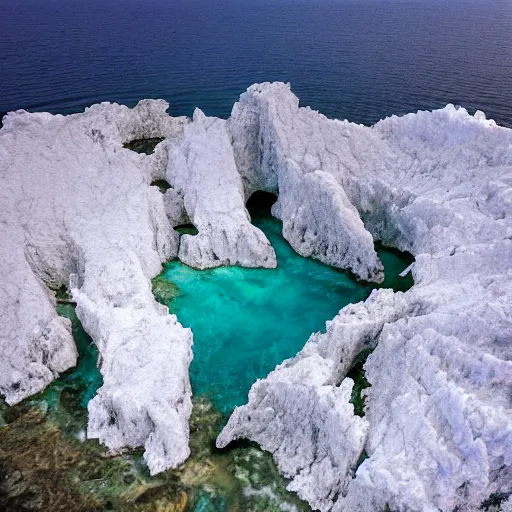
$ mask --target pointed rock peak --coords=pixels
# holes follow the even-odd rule
[[[204,122],[204,121],[206,118],[206,116],[202,110],[198,108],[195,108],[193,115],[193,122]]]

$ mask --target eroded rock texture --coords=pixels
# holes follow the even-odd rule
[[[313,334],[303,350],[294,358],[284,362],[265,379],[253,384],[247,405],[236,409],[216,443],[221,447],[238,437],[251,438],[273,453],[282,472],[292,479],[289,487],[320,510],[371,512],[386,508],[417,511],[454,510],[457,506],[475,509],[490,493],[512,493],[512,416],[510,393],[512,382],[512,305],[510,287],[512,272],[512,131],[497,126],[480,112],[471,117],[465,110],[449,106],[441,110],[389,118],[369,128],[329,119],[299,104],[284,84],[264,84],[251,87],[234,109],[233,126],[238,122],[251,144],[238,143],[239,159],[247,189],[264,186],[275,191],[273,176],[278,175],[280,196],[275,213],[283,219],[285,235],[298,252],[314,235],[307,235],[311,222],[297,241],[295,227],[319,201],[303,204],[308,197],[316,198],[312,184],[310,195],[286,205],[290,175],[299,183],[308,178],[341,187],[374,239],[414,254],[414,286],[407,294],[377,291],[363,304],[346,306],[327,326],[326,334]],[[346,377],[356,355],[364,348],[375,348],[364,367],[369,384],[364,418],[355,417],[346,391],[352,380]],[[330,214],[329,244],[333,244],[337,221]],[[252,154],[260,154],[260,166],[248,163]],[[368,457],[357,468],[363,446]],[[315,225],[326,219],[316,212]],[[332,421],[338,409],[344,414]],[[327,395],[331,403],[323,407]]]
[[[77,304],[78,317],[99,348],[104,384],[89,405],[89,437],[95,437],[114,450],[144,445],[146,459],[153,472],[177,465],[188,457],[188,419],[191,407],[188,368],[191,357],[192,335],[152,297],[150,279],[161,271],[161,262],[178,254],[178,238],[166,218],[161,194],[150,183],[150,168],[157,165],[153,158],[124,149],[122,144],[133,138],[175,136],[183,130],[184,118],[171,119],[166,113],[167,103],[159,101],[144,101],[133,110],[117,105],[103,104],[92,107],[84,113],[65,117],[19,111],[8,115],[0,132],[1,222],[0,252],[3,259],[0,300],[2,318],[0,372],[0,390],[11,404],[41,390],[61,372],[76,364],[76,352],[68,320],[57,316],[54,297],[48,288],[69,287]]]
[[[206,117],[200,110],[196,109],[192,122],[185,128],[183,137],[178,140],[170,141],[169,160],[166,178],[182,196],[184,200],[184,207],[189,218],[199,231],[197,235],[183,235],[180,243],[179,256],[180,260],[193,267],[202,269],[237,264],[248,267],[275,267],[277,264],[274,250],[262,232],[250,223],[250,219],[245,207],[242,183],[235,164],[234,156],[225,120]]]
[[[348,142],[339,129],[340,123],[326,118],[308,109],[299,109],[298,100],[285,84],[265,84],[252,86],[234,107],[229,123],[237,165],[243,180],[247,196],[255,190],[263,190],[280,194],[271,212],[283,221],[283,235],[299,254],[313,257],[329,265],[350,270],[363,280],[379,282],[383,281],[383,267],[376,254],[372,237],[365,227],[357,210],[347,196],[342,178],[344,166],[357,163],[350,161],[345,165],[345,156],[349,154]]]
[[[406,293],[376,290],[366,302],[347,306],[328,325],[325,333],[314,333],[299,354],[253,385],[247,405],[236,409],[217,441],[222,448],[235,438],[248,437],[272,452],[281,472],[291,479],[289,487],[319,510],[374,512],[389,506],[391,510],[425,511],[474,509],[492,493],[512,493],[512,315],[511,286],[512,276],[512,131],[456,107],[386,119],[370,127],[329,119],[308,108],[301,108],[286,84],[257,84],[242,95],[228,120],[209,118],[197,110],[192,120],[168,117],[164,101],[143,101],[133,110],[115,104],[94,105],[84,113],[65,117],[21,112],[9,113],[0,132],[1,278],[0,390],[11,404],[41,390],[61,372],[75,364],[76,352],[67,321],[57,316],[52,290],[66,284],[76,300],[78,317],[99,348],[104,384],[89,405],[89,434],[116,451],[142,445],[152,473],[180,464],[188,455],[188,421],[191,406],[188,370],[193,335],[152,298],[150,279],[160,272],[162,261],[174,257],[199,268],[230,264],[275,267],[275,255],[264,235],[251,225],[244,203],[258,189],[279,195],[272,212],[283,221],[283,234],[298,253],[350,271],[363,280],[382,282],[383,269],[374,249],[374,240],[413,253],[414,287]],[[373,351],[364,366],[368,383],[364,418],[356,415],[350,399],[354,382],[347,376],[362,351]],[[124,143],[141,138],[163,138],[151,155],[138,154],[122,147]],[[171,227],[192,221],[199,234],[178,236]],[[163,193],[150,184],[166,180],[171,187]]]

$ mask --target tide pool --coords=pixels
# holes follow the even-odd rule
[[[375,286],[357,281],[348,273],[340,271],[316,261],[299,256],[281,236],[281,222],[268,216],[253,218],[253,223],[265,233],[275,250],[278,262],[277,269],[252,269],[237,267],[223,267],[206,270],[196,270],[176,261],[166,263],[162,277],[178,286],[177,294],[167,303],[171,312],[175,314],[183,325],[192,329],[194,336],[194,358],[189,371],[194,395],[207,395],[222,412],[227,414],[236,406],[245,403],[250,386],[259,378],[263,378],[279,364],[299,351],[313,332],[325,330],[325,322],[333,318],[344,305],[365,300]],[[386,280],[381,286],[402,290],[408,289],[413,283],[410,275],[401,279],[398,274],[410,264],[411,258],[394,251],[379,249],[379,254],[385,266]]]

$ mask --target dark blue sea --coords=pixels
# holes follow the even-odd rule
[[[512,126],[512,0],[0,0],[0,112],[23,108],[33,111],[76,112],[93,103],[107,100],[133,105],[141,98],[164,98],[170,102],[171,114],[191,114],[195,106],[199,106],[208,114],[226,117],[241,92],[254,82],[281,80],[289,82],[303,104],[312,106],[329,116],[370,124],[390,114],[442,107],[449,102],[473,109],[481,109],[501,124]]]

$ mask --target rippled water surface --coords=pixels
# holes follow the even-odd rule
[[[164,98],[170,101],[172,114],[191,114],[194,106],[201,106],[208,114],[228,116],[233,103],[245,88],[254,82],[280,80],[289,81],[302,102],[330,116],[346,118],[354,122],[373,123],[386,115],[442,106],[449,102],[484,111],[501,123],[512,127],[512,2],[507,0],[80,0],[1,0],[0,8],[0,111],[22,108],[60,112],[77,111],[95,102],[106,100],[132,104],[144,97]]]
[[[193,392],[197,395],[207,395],[222,412],[230,413],[234,406],[245,403],[249,389],[256,379],[263,378],[285,359],[294,356],[303,346],[311,333],[325,329],[325,322],[334,317],[343,306],[364,300],[374,287],[357,281],[347,273],[339,271],[316,261],[299,256],[281,236],[281,222],[270,217],[254,219],[254,224],[264,232],[275,249],[278,261],[278,269],[252,269],[237,267],[224,267],[208,270],[195,270],[176,260],[165,265],[163,277],[178,286],[180,294],[169,302],[170,308],[184,326],[191,327],[194,335],[194,359],[190,370]],[[404,290],[412,284],[410,276],[402,278],[397,275],[409,265],[410,260],[393,252],[381,249],[379,253],[385,265],[387,278],[383,286]]]

